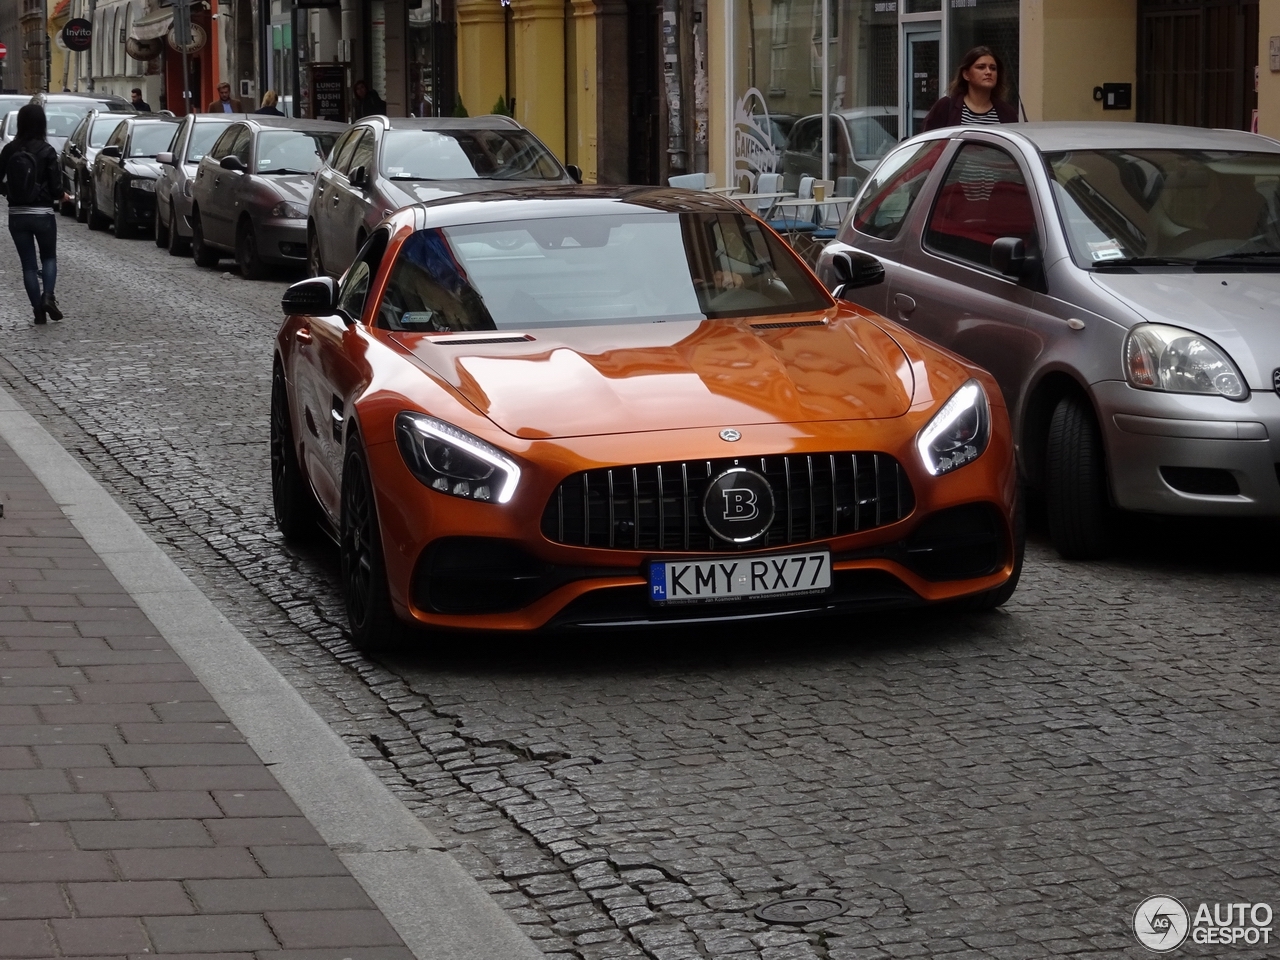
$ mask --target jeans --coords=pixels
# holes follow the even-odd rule
[[[51,214],[11,214],[9,218],[9,229],[17,250],[23,270],[23,283],[32,306],[37,308],[44,304],[44,296],[53,297],[57,274],[56,257],[56,216]],[[43,279],[44,294],[41,290],[41,275]],[[37,260],[37,245],[39,250],[39,264]]]

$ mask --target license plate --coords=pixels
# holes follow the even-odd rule
[[[829,552],[824,549],[770,556],[651,562],[649,568],[650,601],[656,604],[668,604],[725,601],[771,596],[812,594],[827,591],[831,584]]]

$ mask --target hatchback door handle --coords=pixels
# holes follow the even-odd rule
[[[902,314],[909,314],[915,310],[917,305],[915,300],[908,295],[901,293],[895,294],[893,301],[895,308]]]
[[[297,342],[304,345],[309,344],[313,341],[313,336],[309,329],[304,327],[297,330],[295,337]]]

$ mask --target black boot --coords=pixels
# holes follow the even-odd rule
[[[59,308],[55,295],[51,293],[47,293],[44,299],[44,310],[48,317],[54,321],[61,321],[63,318],[63,314]]]
[[[45,306],[42,305],[34,307],[34,323],[37,325],[44,325],[47,321]]]

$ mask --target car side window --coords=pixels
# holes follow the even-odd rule
[[[390,233],[385,229],[379,229],[369,238],[361,249],[343,281],[338,294],[338,309],[353,319],[358,320],[362,315],[372,279],[376,274],[387,246]]]
[[[337,172],[345,175],[348,170],[352,154],[363,132],[363,128],[356,128],[345,134],[334,150],[332,166]]]
[[[820,153],[821,127],[821,118],[810,118],[798,122],[793,130],[791,150],[795,152],[815,156]]]
[[[940,189],[925,232],[925,247],[990,270],[990,249],[998,238],[1014,237],[1023,240],[1028,256],[1039,251],[1038,231],[1027,183],[1015,159],[1004,150],[987,144],[970,142],[965,144],[957,154]]]
[[[231,154],[235,155],[247,169],[249,164],[252,139],[251,131],[246,127],[240,125],[235,140],[231,148]]]
[[[372,131],[366,130],[364,134],[360,139],[352,152],[347,169],[351,171],[363,166],[368,174],[373,173],[373,164],[375,143]]]
[[[130,125],[126,123],[121,123],[113,132],[107,141],[106,146],[117,146],[123,148],[127,133]]]
[[[858,200],[852,218],[841,239],[850,242],[849,234],[850,228],[859,233],[885,240],[895,239],[921,191],[931,171],[945,151],[948,141],[943,139],[906,147],[890,155],[878,166]]]
[[[193,125],[189,122],[183,124],[180,129],[178,137],[176,138],[171,150],[176,162],[180,162],[185,157],[186,145],[189,138],[189,133]]]
[[[227,128],[215,142],[206,155],[210,160],[219,161],[230,154],[240,128],[237,124]]]

